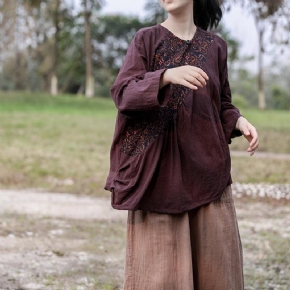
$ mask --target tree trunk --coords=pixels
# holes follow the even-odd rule
[[[56,74],[54,73],[52,73],[51,80],[51,85],[50,92],[52,96],[56,96],[58,93],[58,79]]]
[[[263,43],[264,33],[265,32],[264,27],[258,27],[259,39],[259,47],[258,66],[258,93],[259,109],[261,110],[265,110],[266,108],[265,94],[264,87],[264,72],[263,61],[264,47]]]
[[[15,88],[16,90],[20,90],[22,89],[21,82],[21,59],[19,43],[19,38],[20,34],[19,29],[19,5],[18,0],[15,0],[15,6],[14,33],[15,61]]]
[[[83,3],[84,3],[85,23],[85,40],[86,60],[86,78],[85,93],[86,97],[90,97],[89,98],[94,96],[94,79],[93,74],[92,55],[91,34],[91,22],[90,24],[91,16],[91,12],[89,8],[88,10],[87,0],[84,0]]]
[[[58,49],[59,33],[60,29],[59,24],[59,17],[60,1],[62,0],[55,0],[54,15],[55,34],[54,41],[54,59],[51,76],[51,87],[50,89],[51,95],[56,96],[58,93],[58,81],[57,74],[58,54]]]

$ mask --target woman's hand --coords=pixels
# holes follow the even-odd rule
[[[250,156],[254,155],[255,151],[258,147],[259,145],[259,141],[258,134],[254,126],[250,123],[243,117],[240,117],[237,121],[236,125],[236,129],[240,130],[244,136],[248,141],[250,144],[249,148],[247,150],[250,154]]]
[[[178,67],[174,68],[168,69],[163,73],[160,83],[160,89],[167,85],[168,84],[172,83],[173,84],[177,84],[185,86],[193,90],[197,90],[199,86],[200,87],[204,87],[206,85],[206,81],[210,79],[209,78],[205,72],[201,69],[197,67],[188,65]]]

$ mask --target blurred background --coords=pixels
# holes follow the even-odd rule
[[[130,42],[140,28],[162,22],[167,17],[157,0],[0,0],[0,205],[0,289],[121,289],[125,246],[125,213],[114,211],[110,208],[109,194],[103,188],[109,169],[109,152],[115,124],[116,109],[111,99],[109,89],[118,73]],[[233,102],[258,129],[261,144],[258,152],[251,158],[246,154],[247,142],[242,138],[235,139],[231,145],[233,185],[242,240],[244,247],[246,289],[290,289],[290,111],[290,2],[281,0],[224,0],[224,19],[214,31],[227,41],[229,49],[228,65]]]
[[[19,0],[5,1],[1,0],[1,6],[0,87],[1,91],[15,91],[46,92],[54,95],[66,93],[102,97],[110,97],[109,88],[112,84],[121,65],[129,43],[138,29],[164,21],[166,14],[159,5],[158,1],[131,1],[77,0],[53,0],[49,1],[37,0]],[[289,109],[290,98],[288,93],[290,84],[289,41],[289,17],[286,5],[283,0],[277,1],[268,0],[260,1],[234,1],[228,0],[225,4],[225,16],[224,20],[216,31],[229,42],[230,53],[229,64],[231,71],[230,75],[235,101],[240,102],[245,106],[280,109]]]

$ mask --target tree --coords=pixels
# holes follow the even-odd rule
[[[272,96],[274,104],[274,108],[280,110],[290,110],[290,96],[289,92],[284,89],[283,87],[276,85],[272,87]]]
[[[155,24],[163,22],[167,17],[167,13],[159,3],[159,1],[153,0],[146,0],[144,8],[145,12],[146,10],[146,15],[145,19],[148,24],[155,25]]]
[[[94,95],[94,86],[93,65],[92,47],[91,26],[91,20],[92,12],[95,10],[99,10],[103,4],[103,0],[82,0],[84,17],[85,21],[85,48],[86,54],[85,52],[86,58],[86,82],[85,93],[86,97],[93,97]]]
[[[264,70],[263,57],[266,50],[265,46],[266,40],[266,33],[268,29],[272,29],[272,37],[277,30],[278,27],[281,32],[281,28],[289,37],[290,6],[289,1],[283,0],[228,0],[229,3],[234,2],[241,4],[241,6],[252,14],[254,18],[258,35],[258,41],[259,45],[258,54],[258,99],[259,107],[262,111],[266,108],[266,104],[264,86]]]
[[[257,106],[257,99],[252,97],[254,96],[252,95],[257,95],[257,86],[253,85],[257,82],[257,76],[253,74],[245,68],[243,67],[239,67],[239,68],[234,71],[234,72],[230,74],[230,77],[231,89],[233,93],[233,97],[238,95],[239,96],[243,96],[247,101],[250,106],[253,107]]]
[[[1,42],[2,66],[5,62],[4,59],[8,59],[12,60],[12,53],[14,54],[13,65],[11,65],[15,68],[14,79],[14,86],[16,90],[22,89],[21,74],[21,69],[20,71],[21,63],[21,55],[20,42],[21,44],[20,36],[22,35],[21,30],[20,20],[21,16],[21,1],[17,0],[10,1],[1,1],[0,5],[0,9],[1,29]]]
[[[59,33],[60,33],[60,12],[61,0],[54,0],[52,3],[53,7],[52,12],[53,10],[53,20],[55,32],[54,35],[54,40],[53,59],[53,63],[51,77],[51,95],[55,96],[56,95],[58,94],[58,80],[57,75],[58,55]]]
[[[98,74],[96,74],[96,80],[98,84],[98,95],[105,96],[109,96],[109,88],[112,84],[123,62],[127,50],[130,43],[138,30],[145,26],[143,22],[137,17],[131,17],[123,15],[105,15],[98,18],[98,23],[93,25],[93,46],[94,60],[97,64]]]
[[[38,14],[39,18],[45,18],[41,11],[41,5],[44,4],[46,9],[46,13],[48,18],[46,22],[51,22],[51,26],[53,26],[55,31],[54,34],[53,48],[51,51],[52,55],[51,56],[52,64],[50,76],[50,93],[54,96],[58,94],[58,80],[57,75],[58,53],[58,46],[60,26],[60,12],[61,0],[53,0],[47,3],[43,0],[29,0],[25,2],[26,9],[29,17],[36,20],[34,16]]]
[[[221,22],[218,27],[215,30],[214,28],[214,32],[218,33],[227,43],[228,49],[228,61],[230,65],[236,61],[239,57],[239,49],[240,45],[239,41],[232,37],[229,32]]]
[[[46,1],[44,0],[28,0],[24,2],[24,6],[27,12],[27,25],[31,32],[31,43],[30,51],[34,54],[30,57],[37,59],[35,60],[39,63],[38,67],[38,71],[43,77],[45,85],[45,90],[49,91],[53,95],[58,95],[58,80],[57,71],[59,63],[59,47],[61,27],[68,16],[67,5],[67,1],[59,0]],[[29,24],[33,22],[33,26]]]
[[[59,47],[59,56],[58,60],[59,64],[58,66],[59,84],[60,90],[62,93],[66,92],[82,94],[85,82],[86,66],[85,59],[84,38],[84,34],[85,30],[83,20],[83,14],[73,13],[72,10],[74,9],[69,9],[70,14],[66,17],[64,22],[60,31],[59,42],[58,49]]]

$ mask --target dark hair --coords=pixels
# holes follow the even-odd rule
[[[217,27],[222,18],[223,14],[221,7],[222,1],[223,0],[193,0],[194,2],[194,21],[197,26],[205,30],[209,28]]]

